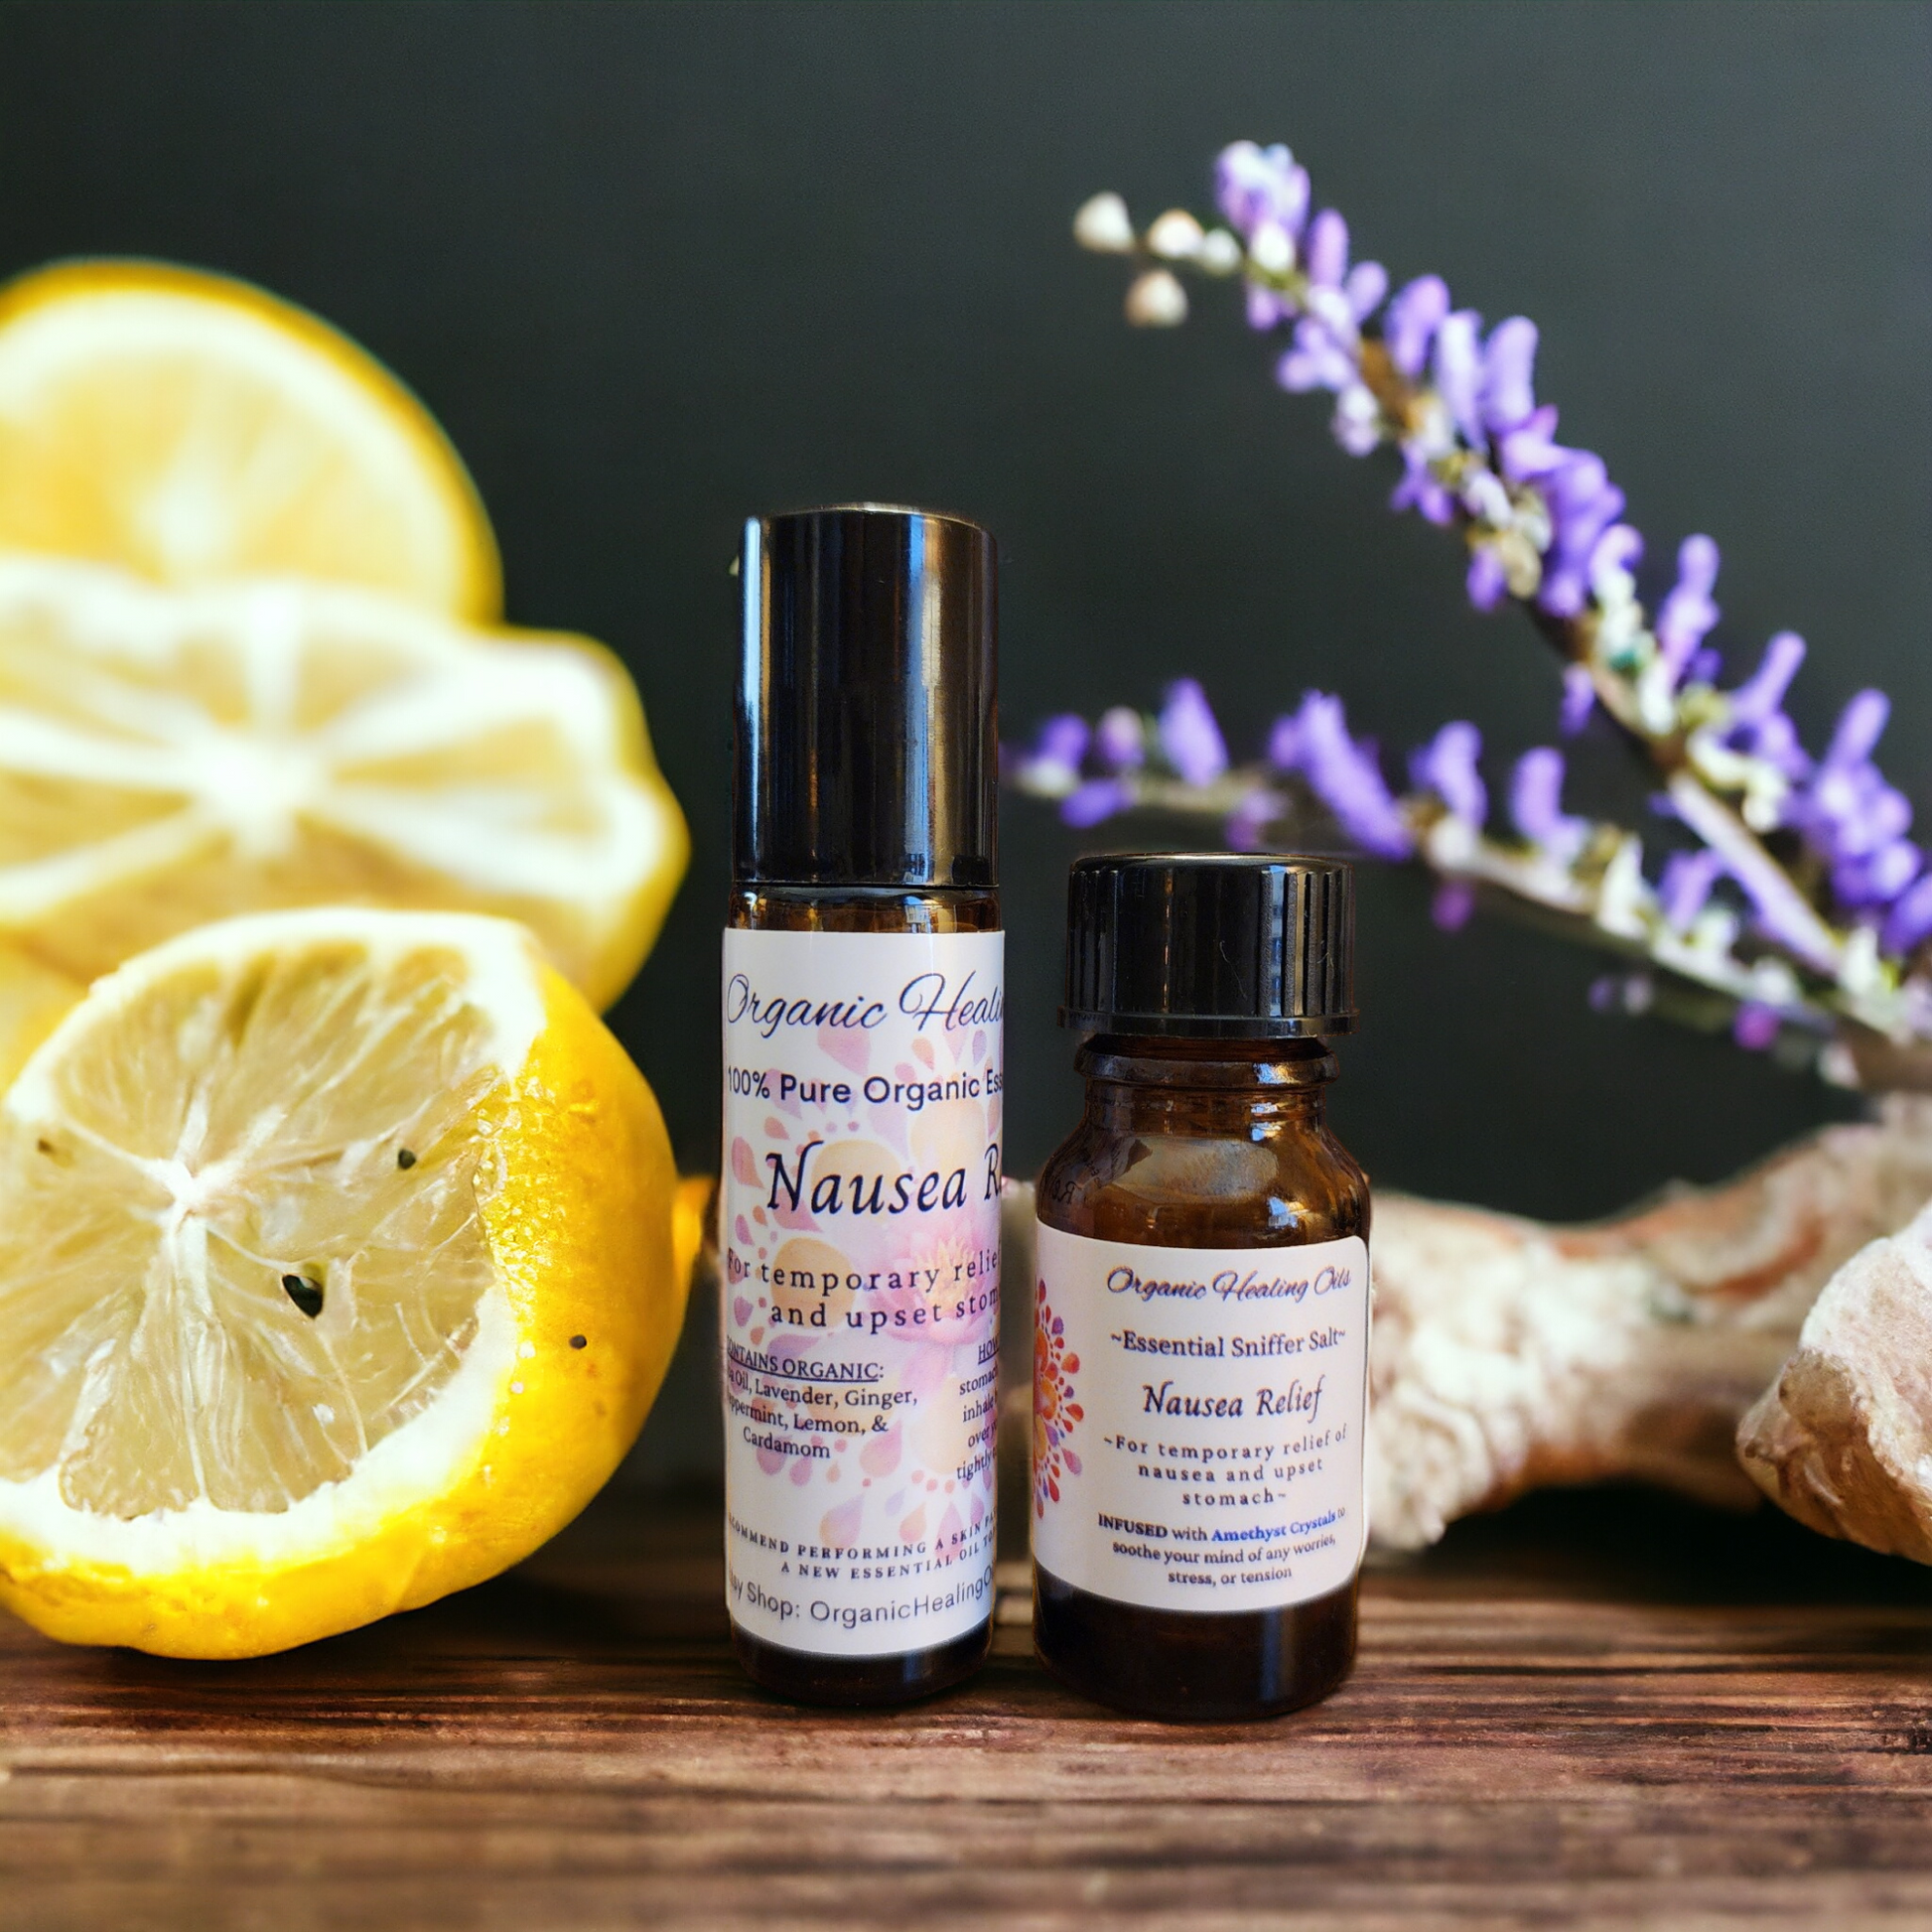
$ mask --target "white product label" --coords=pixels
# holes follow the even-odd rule
[[[722,1192],[722,1335],[725,1383],[728,1605],[750,1634],[793,1649],[856,1656],[911,1651],[946,1642],[981,1626],[992,1612],[1003,1056],[1003,934],[842,934],[728,930],[724,950],[725,1130]]]
[[[1253,1611],[1305,1601],[1345,1587],[1359,1565],[1365,1541],[1363,1463],[1369,1301],[1368,1249],[1359,1237],[1293,1247],[1210,1249],[1126,1245],[1076,1236],[1039,1225],[1035,1311],[1033,1552],[1039,1568],[1075,1587],[1121,1602],[1191,1611]]]

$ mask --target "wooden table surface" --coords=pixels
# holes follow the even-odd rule
[[[1351,1683],[1326,1706],[1261,1726],[1174,1728],[1120,1720],[1057,1690],[1031,1658],[1022,1594],[1004,1595],[995,1659],[973,1684],[926,1706],[884,1715],[828,1716],[766,1702],[738,1675],[726,1648],[716,1502],[616,1493],[519,1573],[445,1604],[282,1658],[219,1667],[60,1648],[0,1618],[0,1925],[12,1928],[558,1927],[1012,1926],[1256,1927],[1913,1925],[1932,1924],[1932,1574],[1818,1540],[1770,1513],[1736,1520],[1623,1492],[1536,1498],[1499,1517],[1460,1525],[1437,1552],[1367,1579],[1361,1659]]]

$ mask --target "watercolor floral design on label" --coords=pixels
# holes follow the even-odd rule
[[[1068,1439],[1085,1415],[1082,1406],[1072,1400],[1076,1388],[1068,1378],[1080,1370],[1079,1356],[1066,1350],[1063,1319],[1052,1312],[1047,1297],[1044,1279],[1036,1283],[1034,1375],[1033,1490],[1035,1517],[1043,1517],[1047,1500],[1059,1501],[1061,1476],[1081,1473],[1080,1456],[1068,1446]]]
[[[945,1642],[984,1619],[991,1589],[1002,1067],[1000,935],[848,935],[733,932],[727,936],[723,1351],[727,1426],[729,1566],[734,1617],[764,1639],[859,1655]]]

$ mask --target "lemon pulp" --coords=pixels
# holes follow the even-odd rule
[[[160,591],[121,571],[0,551],[0,936],[53,970],[83,982],[184,928],[253,908],[338,902],[480,910],[519,919],[539,933],[555,963],[601,1006],[621,993],[654,936],[682,874],[689,845],[681,813],[656,767],[632,686],[614,658],[588,640],[528,632],[481,632],[380,594],[288,579]]]
[[[246,1655],[343,1628],[494,1573],[567,1521],[615,1466],[639,1425],[676,1340],[684,1288],[672,1254],[675,1177],[656,1106],[621,1050],[514,925],[483,917],[327,909],[240,918],[177,938],[98,984],[30,1059],[0,1106],[0,1598],[55,1634],[197,1655]]]

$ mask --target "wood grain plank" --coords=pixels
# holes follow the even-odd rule
[[[1358,1672],[1328,1705],[1265,1726],[1171,1727],[1131,1722],[1067,1696],[1032,1662],[1020,1603],[986,1671],[963,1690],[914,1711],[834,1715],[782,1708],[752,1690],[728,1656],[713,1507],[617,1498],[516,1577],[376,1629],[246,1666],[206,1666],[54,1646],[0,1624],[0,1927],[61,1927],[610,1926],[931,1925],[1333,1926],[1908,1925],[1932,1919],[1932,1595],[1925,1574],[1821,1543],[1768,1518],[1738,1524],[1628,1497],[1570,1498],[1461,1530],[1432,1559],[1370,1576]]]

